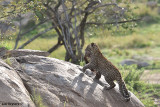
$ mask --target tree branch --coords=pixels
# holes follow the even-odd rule
[[[38,24],[29,29],[21,34],[20,36],[22,36],[28,33],[36,28],[41,25],[50,20],[52,18],[48,19],[47,19],[38,23]]]
[[[15,49],[16,49],[19,41],[20,39],[20,37],[22,29],[22,18],[20,13],[19,17],[20,19],[19,32],[16,39],[15,44],[14,50]]]
[[[41,32],[26,42],[17,49],[22,49],[23,48],[28,44],[43,34],[49,31],[55,27],[53,26]]]
[[[81,47],[85,46],[84,45],[84,31],[87,19],[87,18],[89,14],[89,13],[88,9],[91,8],[93,8],[91,7],[95,5],[100,2],[92,2],[91,3],[90,2],[86,8],[85,7],[85,11],[86,11],[84,16],[80,24],[80,32],[79,36],[82,42],[81,43]]]

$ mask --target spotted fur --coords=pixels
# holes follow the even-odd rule
[[[104,57],[99,49],[99,47],[94,43],[90,43],[92,44],[89,44],[85,50],[85,58],[89,57],[90,58],[89,62],[83,67],[83,71],[84,73],[86,69],[91,69],[93,72],[93,70],[97,71],[96,77],[94,78],[99,79],[102,75],[104,76],[106,81],[110,86],[105,88],[108,90],[111,89],[115,87],[115,85],[114,81],[116,80],[119,85],[119,88],[120,92],[126,100],[127,101],[131,100],[130,99],[130,95],[126,87],[125,82],[124,82],[120,73],[118,69],[108,60]],[[86,60],[88,61],[89,60],[85,59]]]
[[[98,81],[101,77],[101,73],[99,72],[97,72],[93,69],[91,69],[92,72],[96,72],[95,80],[96,78]],[[85,53],[84,60],[87,65],[89,62],[89,58]]]

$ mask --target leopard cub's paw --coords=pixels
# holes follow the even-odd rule
[[[83,66],[82,72],[85,73],[86,70],[85,70]]]
[[[78,69],[84,73],[86,71],[82,68],[84,67],[78,66]]]
[[[105,85],[104,88],[106,90],[110,90],[111,88],[109,86]]]

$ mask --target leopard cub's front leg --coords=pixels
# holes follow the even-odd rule
[[[91,63],[89,63],[87,64],[83,67],[83,72],[87,71],[85,70],[87,69],[91,69],[89,70],[94,69],[94,65]]]

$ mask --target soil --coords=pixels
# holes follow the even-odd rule
[[[160,84],[160,73],[150,73],[151,71],[150,70],[146,70],[145,72],[144,70],[144,73],[141,78],[141,80],[145,81],[151,84]],[[153,96],[154,101],[157,106],[160,107],[160,98],[156,96]]]
[[[160,73],[150,73],[151,71],[150,70],[146,70],[145,72],[144,70],[144,73],[141,78],[141,80],[143,80],[147,82],[147,83],[154,84],[160,84]]]

